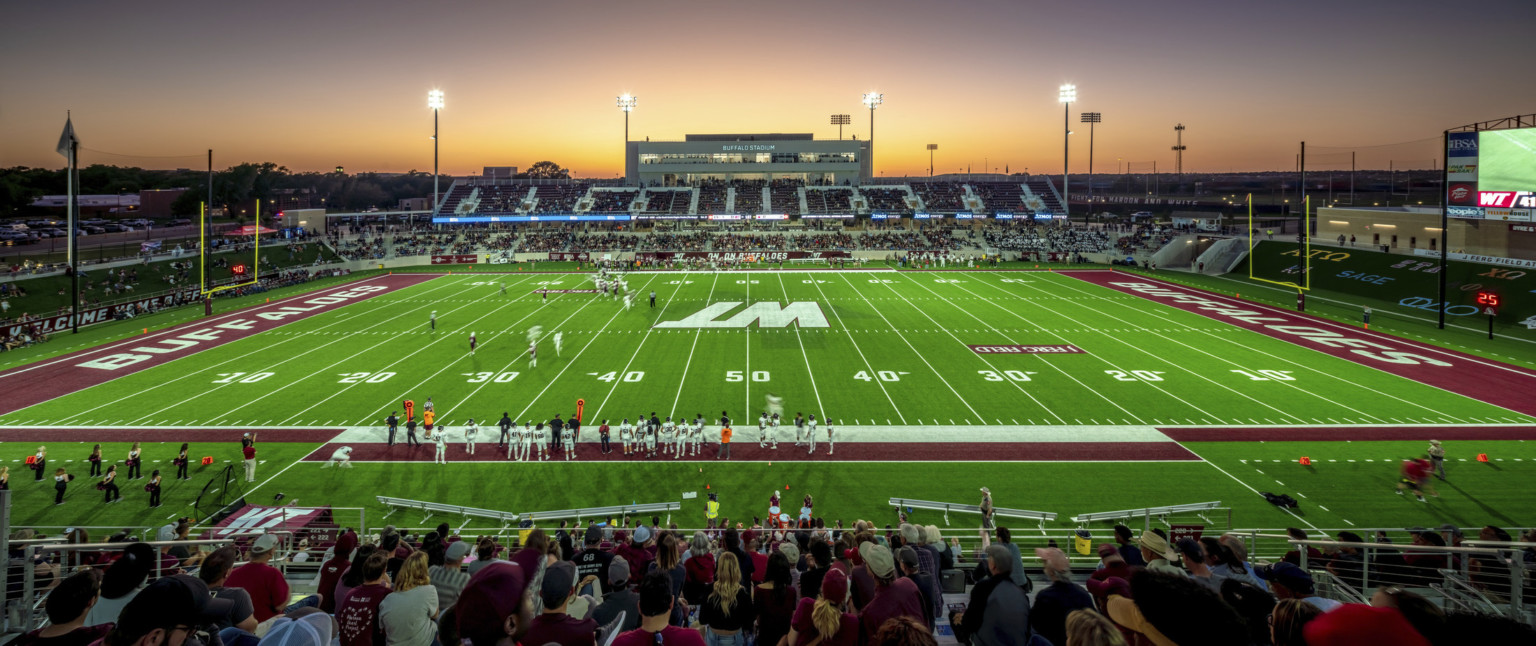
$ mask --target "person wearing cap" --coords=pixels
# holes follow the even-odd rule
[[[345,571],[349,568],[353,550],[358,547],[358,537],[355,531],[347,528],[337,539],[333,547],[333,557],[322,564],[317,589],[322,596],[319,608],[328,613],[334,613],[336,606],[335,591],[337,583]]]
[[[257,450],[254,445],[256,440],[256,434],[250,433],[245,433],[242,438],[242,454],[245,482],[255,482],[255,475]]]
[[[440,622],[440,643],[457,645],[464,639],[474,646],[515,646],[525,635],[532,621],[534,610],[534,595],[539,593],[531,585],[531,578],[520,563],[497,561],[483,568],[472,577],[453,606],[446,611]]]
[[[334,635],[338,632],[333,618],[317,608],[301,608],[273,620],[259,643],[263,646],[331,646]]]
[[[1031,628],[1053,644],[1067,644],[1066,630],[1067,618],[1072,612],[1082,609],[1094,610],[1093,598],[1087,590],[1072,581],[1070,563],[1064,552],[1057,548],[1035,548],[1035,555],[1041,559],[1045,578],[1050,583],[1037,593],[1029,614]]]
[[[638,593],[630,588],[629,583],[631,572],[627,562],[621,557],[613,557],[610,561],[606,572],[605,586],[611,590],[605,594],[602,601],[591,613],[591,618],[598,626],[606,626],[617,618],[620,612],[624,612],[624,619],[618,630],[622,632],[637,629],[641,623]]]
[[[257,622],[262,622],[280,614],[289,604],[290,587],[280,571],[268,564],[278,545],[277,536],[270,534],[263,534],[254,541],[249,550],[249,562],[232,571],[224,585],[245,589],[251,597]]]
[[[1133,567],[1146,567],[1146,560],[1142,555],[1140,548],[1134,539],[1134,534],[1130,528],[1122,524],[1116,524],[1113,529],[1115,543],[1119,554],[1127,565]]]
[[[391,592],[390,581],[386,568],[389,560],[387,550],[377,550],[370,554],[362,565],[362,585],[353,588],[344,599],[339,600],[336,618],[340,628],[339,637],[341,646],[378,646],[384,644],[386,640],[379,614],[380,605]]]
[[[1178,558],[1170,548],[1166,539],[1161,535],[1147,530],[1138,537],[1137,544],[1147,569],[1173,574],[1184,575],[1182,568],[1172,564],[1171,561]]]
[[[962,612],[953,614],[949,619],[957,638],[964,644],[976,643],[984,645],[1005,644],[1028,644],[1031,635],[1029,604],[1026,593],[1010,579],[1010,570],[1023,564],[1014,562],[1008,550],[1000,545],[990,545],[984,548],[991,576],[973,586],[968,604]]]
[[[1359,644],[1390,644],[1394,646],[1428,646],[1432,643],[1418,632],[1398,609],[1390,607],[1375,607],[1362,604],[1345,604],[1336,610],[1322,614],[1303,625],[1301,632],[1308,646],[1351,646]]]
[[[671,590],[671,580],[666,574],[658,571],[649,573],[642,578],[638,587],[639,607],[641,622],[639,628],[618,634],[610,646],[654,646],[661,644],[668,646],[705,646],[705,642],[698,629],[669,625],[676,599]],[[473,646],[488,646],[480,643]]]
[[[860,612],[861,643],[867,643],[886,620],[900,616],[909,616],[918,621],[924,621],[923,596],[916,584],[908,578],[897,577],[894,556],[888,547],[870,542],[859,544],[859,554],[875,584],[873,595]]]
[[[895,551],[897,565],[903,577],[913,582],[917,587],[923,599],[923,618],[925,625],[931,629],[934,625],[938,605],[942,602],[942,598],[937,595],[937,589],[933,575],[923,570],[917,549],[910,545],[904,545]]]
[[[1440,440],[1431,439],[1427,451],[1432,467],[1430,471],[1437,477],[1443,481],[1446,480],[1444,467],[1445,457],[1445,451]]]
[[[575,566],[567,561],[557,561],[546,568],[542,581],[540,594],[544,612],[532,619],[530,627],[522,642],[528,644],[539,644],[556,643],[565,646],[594,645],[597,622],[590,618],[578,620],[567,613],[567,605],[575,594],[577,579]]]
[[[1117,577],[1128,580],[1132,571],[1130,566],[1120,554],[1119,550],[1114,544],[1104,543],[1097,548],[1097,553],[1101,560],[1099,567],[1089,575],[1089,581],[1104,581],[1111,577]]]
[[[583,537],[583,549],[572,558],[580,578],[595,576],[599,578],[599,590],[601,595],[608,595],[613,589],[612,584],[606,575],[610,570],[612,562],[615,558],[614,554],[600,548],[603,538],[602,530],[594,524],[587,527]],[[626,572],[630,571],[626,563]]]
[[[391,592],[383,598],[378,607],[378,620],[389,646],[430,646],[437,638],[436,621],[440,612],[439,597],[429,578],[428,569],[428,554],[418,550],[405,560],[398,576],[392,581]]]
[[[242,588],[226,587],[225,583],[234,563],[239,559],[238,549],[232,546],[225,546],[211,552],[200,565],[197,575],[207,586],[214,597],[228,600],[232,603],[231,614],[212,623],[220,632],[220,642],[227,644],[237,643],[242,638],[254,639],[258,624],[254,614],[254,608],[249,593]]]
[[[649,527],[642,525],[635,529],[631,537],[631,542],[619,545],[614,551],[615,556],[623,556],[630,565],[632,576],[632,582],[638,583],[639,578],[648,570],[647,565],[653,558],[647,544],[652,538],[652,533]]]
[[[21,635],[9,643],[15,646],[61,646],[90,644],[102,638],[113,627],[111,623],[87,627],[85,620],[91,608],[97,601],[102,576],[99,570],[85,568],[67,577],[46,596],[44,609],[51,625]]]
[[[192,633],[230,614],[232,601],[213,597],[201,579],[187,575],[174,575],[158,579],[140,592],[123,609],[117,618],[117,622],[100,643],[104,646],[182,646]]]
[[[1335,600],[1316,596],[1313,579],[1309,572],[1290,563],[1282,562],[1260,568],[1256,572],[1259,578],[1269,582],[1271,591],[1279,599],[1299,599],[1315,606],[1325,613],[1336,609],[1344,604]]]
[[[455,541],[446,547],[444,555],[444,564],[440,566],[430,566],[428,570],[430,584],[436,590],[439,608],[447,608],[454,603],[472,575],[464,570],[463,563],[471,548],[465,541]]]
[[[860,634],[860,619],[855,614],[842,612],[842,606],[847,602],[849,587],[847,576],[841,570],[830,570],[820,579],[818,597],[808,595],[801,598],[792,617],[786,646],[807,646],[815,641],[818,646],[853,646],[857,644]]]

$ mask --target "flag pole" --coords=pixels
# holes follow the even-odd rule
[[[79,304],[80,300],[79,283],[78,240],[75,229],[78,218],[78,141],[71,136],[68,175],[69,194],[67,204],[69,227],[69,248],[68,252],[71,278],[71,329],[73,334],[79,334]]]

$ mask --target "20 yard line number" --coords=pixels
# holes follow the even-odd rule
[[[372,383],[381,383],[396,375],[396,372],[380,372],[376,373],[364,372],[357,372],[353,373],[338,373],[342,378],[337,382],[345,384]]]

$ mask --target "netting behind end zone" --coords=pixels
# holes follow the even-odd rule
[[[198,520],[208,519],[218,515],[227,507],[242,500],[245,490],[245,483],[243,475],[243,465],[229,464],[215,473],[204,486],[195,500],[194,507]]]

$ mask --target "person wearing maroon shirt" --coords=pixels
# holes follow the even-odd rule
[[[559,561],[547,567],[542,580],[541,595],[544,611],[533,619],[523,642],[529,644],[541,644],[556,643],[565,646],[595,646],[596,620],[588,618],[579,620],[567,614],[567,603],[575,595],[576,575],[575,565],[567,561]]]
[[[1403,461],[1401,469],[1402,478],[1397,487],[1397,494],[1402,496],[1404,488],[1409,488],[1413,490],[1418,501],[1427,502],[1423,496],[1424,486],[1427,482],[1430,474],[1431,466],[1427,459],[1411,459]],[[1438,497],[1438,494],[1431,490],[1430,495]]]
[[[1111,577],[1119,577],[1128,581],[1133,569],[1120,554],[1115,545],[1105,543],[1099,546],[1097,553],[1102,561],[1101,566],[1089,575],[1089,580],[1104,581]]]
[[[351,591],[346,599],[340,600],[336,614],[336,619],[339,626],[340,646],[381,646],[386,642],[379,616],[379,605],[391,592],[386,571],[388,556],[384,551],[374,551],[363,564],[364,583]]]
[[[660,643],[669,646],[704,646],[705,642],[697,629],[668,625],[675,599],[672,593],[671,578],[665,572],[653,571],[642,578],[639,587],[639,606],[642,617],[640,628],[622,633],[614,639],[611,646],[653,646]]]
[[[896,576],[894,556],[886,546],[864,542],[860,547],[860,554],[866,566],[877,583],[874,595],[860,613],[861,643],[870,643],[875,635],[886,620],[900,616],[909,616],[920,622],[924,621],[923,600],[920,590],[910,579]]]
[[[819,599],[807,596],[801,598],[793,616],[787,642],[788,646],[805,646],[814,641],[820,646],[856,646],[861,632],[859,617],[850,613],[841,612],[841,608],[848,598],[849,583],[846,575],[840,570],[830,570],[821,578]],[[829,633],[822,630],[833,628]]]
[[[643,525],[635,528],[631,542],[620,546],[613,551],[615,555],[624,557],[631,567],[632,581],[637,582],[648,568],[648,563],[654,560],[652,553],[644,545],[651,540],[652,533],[650,528]]]
[[[337,583],[345,572],[350,566],[350,556],[358,543],[358,538],[355,532],[349,529],[340,536],[334,546],[332,558],[322,564],[317,589],[321,595],[320,608],[330,615],[335,613],[338,600],[334,598]]]
[[[259,623],[281,614],[289,604],[289,585],[280,571],[268,564],[277,546],[276,536],[264,533],[252,545],[249,552],[250,562],[232,571],[225,583],[225,587],[242,588],[250,594],[254,607],[254,615]]]
[[[255,482],[256,452],[254,445],[256,437],[254,434],[247,433],[242,439],[242,451],[245,482]]]

